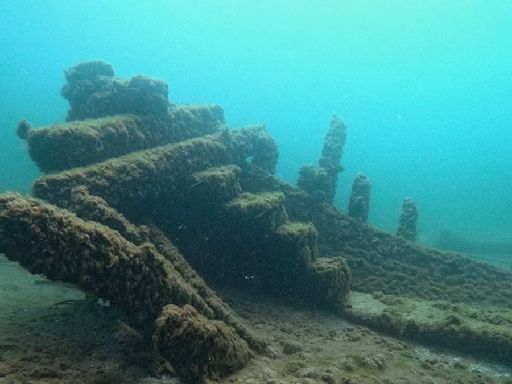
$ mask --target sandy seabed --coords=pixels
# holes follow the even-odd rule
[[[447,351],[436,350],[382,335],[332,315],[292,307],[278,301],[246,294],[222,292],[222,296],[229,302],[254,333],[266,338],[271,343],[270,354],[254,358],[248,366],[230,377],[222,379],[221,383],[287,384],[296,383],[360,384],[365,383],[385,384],[428,383],[512,383],[512,371],[500,365],[475,360],[469,357]],[[30,274],[17,265],[0,256],[0,384],[40,383],[49,384],[77,383],[82,384],[134,383],[141,384],[176,384],[180,381],[170,376],[155,378],[151,370],[140,365],[117,332],[118,319],[125,320],[115,309],[70,286],[52,283],[40,276]]]

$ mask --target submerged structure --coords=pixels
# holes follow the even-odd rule
[[[168,361],[185,382],[196,383],[225,376],[246,365],[254,354],[265,353],[267,342],[251,332],[233,310],[207,285],[206,281],[284,298],[292,303],[326,309],[401,337],[424,340],[434,333],[437,345],[456,339],[461,350],[475,351],[478,344],[482,353],[512,362],[512,344],[510,335],[481,332],[464,343],[458,331],[464,324],[456,322],[436,327],[411,326],[411,319],[390,318],[389,314],[361,312],[349,290],[430,300],[444,300],[470,304],[499,303],[512,307],[512,281],[510,274],[457,255],[444,253],[414,244],[416,211],[404,203],[403,228],[397,237],[367,225],[370,185],[364,175],[355,180],[349,216],[332,206],[347,127],[336,117],[331,121],[318,167],[302,167],[297,188],[274,177],[279,148],[264,126],[251,126],[233,130],[227,127],[221,106],[178,106],[168,103],[166,83],[141,76],[128,80],[117,79],[111,66],[103,62],[82,63],[66,72],[67,83],[61,92],[71,105],[66,123],[35,129],[22,119],[16,133],[27,142],[29,154],[45,175],[34,181],[32,198],[11,194],[0,195],[0,251],[33,273],[41,273],[53,280],[71,283],[104,299],[131,315],[131,325],[153,347],[154,359]]]
[[[417,231],[418,212],[416,204],[414,200],[410,198],[405,198],[403,202],[401,211],[399,219],[399,227],[397,231],[397,235],[411,241],[416,241]]]
[[[329,204],[333,204],[336,192],[337,181],[339,173],[344,169],[340,164],[344,146],[346,141],[346,126],[337,116],[333,116],[325,138],[321,156],[318,162],[318,167],[312,166],[305,166],[301,168],[297,185],[318,199],[324,201]]]
[[[353,182],[349,203],[348,212],[349,216],[363,223],[367,223],[368,219],[370,204],[370,200],[371,184],[369,180],[365,175],[360,174],[356,176]]]

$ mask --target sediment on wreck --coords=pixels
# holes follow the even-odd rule
[[[182,196],[184,191],[180,186],[187,185],[193,173],[213,167],[242,161],[249,156],[253,157],[252,162],[261,159],[258,143],[272,140],[263,127],[252,127],[232,132],[225,131],[217,134],[209,135],[143,151],[133,153],[94,165],[45,176],[36,180],[33,185],[33,192],[35,196],[49,201],[58,205],[59,200],[68,200],[71,189],[81,185],[86,186],[91,194],[102,197],[112,206],[133,220],[149,215],[156,215],[161,212],[166,212],[165,208]]]
[[[43,172],[59,171],[71,168],[85,166],[105,160],[143,149],[180,141],[212,133],[226,128],[222,107],[216,105],[175,106],[165,115],[140,115],[128,114],[76,121],[28,130],[24,136],[27,141],[29,153],[32,159]]]
[[[167,317],[165,308],[172,303],[186,311],[192,307],[200,326],[187,336],[187,342],[198,342],[218,365],[201,362],[196,365],[206,364],[193,378],[201,381],[205,376],[223,375],[246,364],[251,354],[249,344],[239,335],[235,329],[221,320],[216,320],[216,314],[197,291],[151,243],[135,245],[113,230],[99,223],[81,220],[67,211],[31,198],[25,198],[12,194],[0,195],[0,250],[11,260],[16,261],[31,272],[45,275],[51,280],[72,283],[109,301],[132,316],[135,324],[147,333],[154,333],[155,320]],[[187,369],[180,370],[181,358],[194,359],[194,354],[182,345],[177,346],[181,350],[171,350],[176,346],[173,338],[157,337],[162,334],[173,334],[174,330],[168,330],[159,321],[155,327],[158,331],[153,339],[156,348],[184,375],[191,374]],[[217,330],[213,342],[208,335],[212,326]],[[181,324],[178,318],[172,325]],[[171,252],[178,252],[176,248],[167,250]],[[206,340],[210,340],[210,344],[204,344]],[[229,359],[225,364],[227,352]],[[226,353],[226,345],[230,346]]]
[[[93,221],[104,225],[119,232],[124,238],[136,245],[141,245],[149,241],[149,229],[144,226],[138,226],[133,224],[124,217],[120,212],[109,206],[107,202],[100,197],[91,195],[85,186],[79,186],[74,188],[70,191],[68,200],[62,200],[58,201],[60,207],[74,213],[80,218],[87,221]]]

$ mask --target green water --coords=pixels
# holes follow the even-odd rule
[[[336,112],[349,127],[337,202],[338,206],[345,209],[352,178],[361,171],[373,181],[370,221],[384,230],[395,231],[402,197],[411,196],[417,201],[420,212],[420,240],[435,243],[440,231],[446,229],[469,237],[510,242],[512,230],[511,173],[512,111],[512,43],[512,2],[508,1],[286,1],[197,1],[125,1],[5,0],[0,3],[0,50],[0,190],[30,191],[30,182],[39,174],[13,131],[17,120],[24,116],[38,126],[64,120],[67,105],[58,93],[64,81],[63,70],[83,60],[100,59],[112,63],[120,77],[143,73],[168,81],[171,100],[178,103],[216,102],[224,106],[227,120],[233,126],[264,121],[280,145],[279,176],[294,183],[301,165],[316,162],[331,115]]]

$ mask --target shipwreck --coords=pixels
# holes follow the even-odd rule
[[[512,309],[512,281],[510,273],[453,253],[440,252],[415,243],[417,212],[414,201],[405,200],[397,237],[369,226],[370,180],[362,174],[355,180],[347,214],[333,206],[347,129],[337,116],[331,120],[318,165],[302,167],[296,187],[275,177],[279,146],[263,126],[228,128],[220,105],[175,105],[169,101],[167,83],[140,75],[128,80],[115,77],[111,65],[101,62],[87,62],[67,70],[62,94],[70,103],[66,122],[47,127],[33,128],[27,120],[21,120],[16,132],[26,142],[29,155],[45,175],[34,181],[32,197],[12,193],[0,194],[0,251],[33,273],[45,275],[48,279],[70,283],[92,293],[130,314],[131,325],[153,348],[154,358],[168,361],[184,381],[194,383],[225,376],[245,366],[255,354],[266,353],[266,340],[255,337],[233,310],[209,286],[207,282],[278,296],[296,304],[327,310],[385,332],[405,338],[452,347],[512,363],[512,334],[507,330],[471,328],[460,319],[427,324],[386,311],[371,313],[357,306],[357,297],[351,291],[385,297],[452,302],[461,305],[498,305]]]

